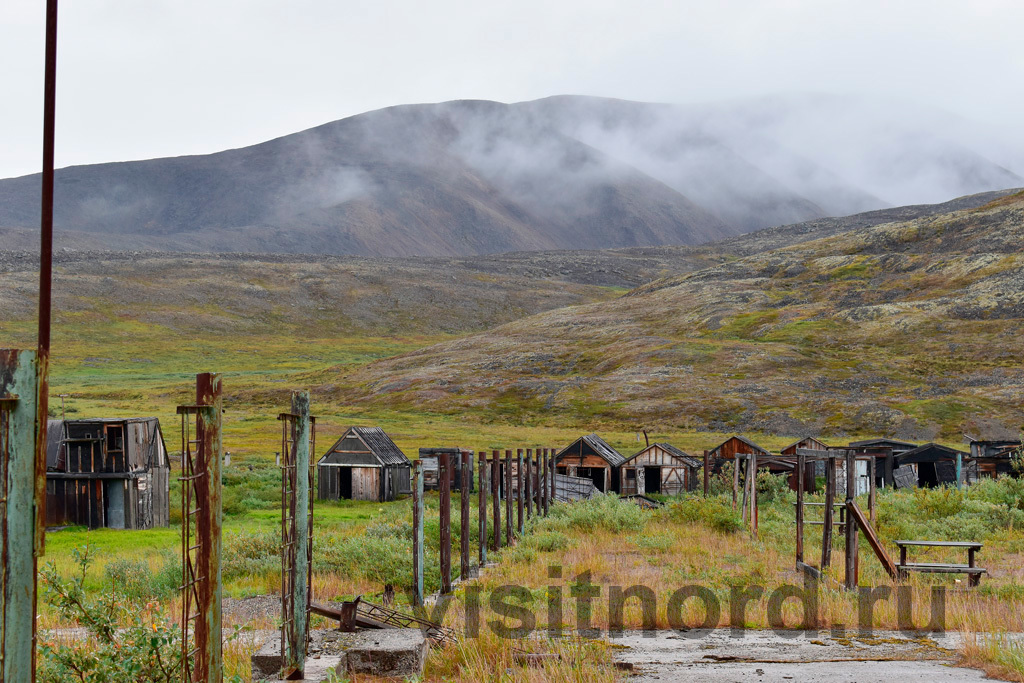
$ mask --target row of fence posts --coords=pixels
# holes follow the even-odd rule
[[[487,448],[477,453],[477,522],[478,530],[477,569],[487,566],[488,552],[512,545],[524,534],[529,519],[548,515],[556,493],[554,460],[555,448],[528,449],[505,450],[503,459],[499,450],[491,450],[491,459],[487,458]],[[438,457],[440,595],[452,594],[451,493],[456,464],[451,462],[451,452],[439,452]],[[416,606],[424,605],[424,534],[425,506],[423,461],[418,459],[413,462],[413,601]],[[459,451],[460,527],[460,576],[464,579],[470,577],[474,568],[471,559],[471,545],[472,451]],[[504,534],[502,534],[501,507],[504,498]],[[488,508],[492,517],[488,524]]]

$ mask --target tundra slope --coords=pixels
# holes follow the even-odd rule
[[[1024,374],[1019,367],[1021,319],[1024,315],[1024,192],[972,209],[865,227],[750,256],[641,286],[616,300],[549,311],[487,331],[354,369],[340,368],[323,376],[326,384],[346,402],[451,413],[474,411],[492,419],[549,420],[577,423],[801,434],[882,433],[917,439],[959,439],[961,432],[983,423],[1014,429],[1023,422]]]

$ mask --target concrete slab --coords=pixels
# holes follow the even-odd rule
[[[353,673],[395,677],[417,677],[422,676],[429,647],[423,633],[418,629],[383,629],[374,631],[365,631],[354,634],[359,636],[358,640],[349,642],[346,649],[348,671]]]
[[[919,635],[897,632],[876,632],[869,636],[860,636],[855,631],[840,635],[827,632],[787,632],[784,636],[771,631],[744,631],[735,638],[728,629],[709,631],[694,630],[689,632],[659,631],[646,635],[639,632],[629,632],[610,641],[616,646],[615,660],[633,665],[632,681],[746,681],[768,683],[779,681],[880,683],[895,680],[907,683],[934,681],[942,683],[988,681],[982,671],[953,667],[963,638],[957,633]]]

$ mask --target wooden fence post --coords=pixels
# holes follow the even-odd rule
[[[706,499],[709,495],[710,491],[710,455],[708,450],[704,450],[703,455],[703,494]]]
[[[877,475],[877,465],[875,456],[871,456],[869,463],[869,475],[870,479],[869,486],[869,502],[868,500],[870,521],[873,528],[876,524],[876,501],[877,495],[876,491],[877,487],[876,479]]]
[[[846,514],[845,580],[846,588],[852,590],[857,587],[858,581],[857,571],[858,549],[858,526],[854,515]],[[849,449],[846,453],[846,507],[850,510],[850,504],[855,501],[857,480],[856,472],[857,466],[855,451]]]
[[[803,563],[804,559],[804,504],[806,465],[806,455],[797,450],[797,489],[796,512],[796,559],[797,563]]]
[[[488,479],[489,471],[486,450],[480,449],[478,459],[479,472],[478,477],[479,492],[478,511],[479,528],[478,533],[479,551],[478,562],[482,569],[487,563],[488,536],[487,513],[487,496],[489,483]]]
[[[470,505],[472,494],[473,481],[472,472],[472,451],[460,451],[461,476],[460,480],[460,581],[466,581],[470,575],[470,546],[471,510]]]
[[[517,490],[517,522],[516,529],[517,535],[521,536],[525,531],[523,511],[524,504],[523,475],[523,453],[522,449],[517,449],[517,466],[516,470]]]
[[[533,453],[532,449],[526,449],[525,456],[525,470],[524,474],[525,486],[524,496],[525,508],[525,514],[527,519],[532,518],[533,506],[532,493],[533,495],[532,484],[532,467]]]
[[[413,463],[413,596],[413,606],[422,606],[424,594],[424,485],[423,465],[422,460],[416,459]]]
[[[510,449],[505,450],[505,489],[504,493],[506,514],[505,517],[505,546],[511,546],[513,539],[513,514],[512,485],[512,453]]]
[[[737,500],[738,498],[740,459],[738,455],[734,455],[733,460],[734,471],[733,474],[732,503],[734,511],[737,506]],[[743,509],[741,505],[741,515],[746,515],[742,511]]]
[[[549,514],[550,494],[548,473],[549,463],[549,449],[545,447],[543,455],[542,479],[543,481],[543,513],[545,517]]]
[[[450,517],[451,509],[451,482],[452,468],[448,452],[440,452],[438,456],[439,510],[440,565],[441,581],[440,594],[445,595],[452,593],[451,560],[451,521]]]
[[[758,537],[758,525],[757,488],[757,454],[750,454],[750,461],[749,465],[750,475],[749,479],[750,493],[749,497],[750,507],[750,529],[751,537],[755,539]]]
[[[492,511],[493,523],[493,537],[491,540],[491,546],[494,551],[498,551],[501,543],[500,497],[500,459],[498,450],[493,450],[491,464],[490,462],[491,473]]]
[[[830,452],[826,459],[826,478],[825,505],[823,525],[821,570],[823,571],[831,565],[832,542],[834,519],[834,503],[836,488],[836,475],[835,471],[836,461],[836,456]]]

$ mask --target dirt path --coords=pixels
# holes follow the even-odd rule
[[[894,632],[876,632],[870,637],[861,637],[854,631],[843,637],[832,637],[828,632],[812,633],[793,631],[783,636],[770,631],[744,631],[736,638],[726,629],[713,631],[690,631],[684,635],[673,631],[657,631],[652,638],[632,631],[613,641],[617,647],[616,660],[634,665],[635,676],[630,681],[688,681],[769,683],[779,681],[865,683],[969,682],[990,680],[979,670],[955,667],[962,638],[956,633],[920,637]]]

